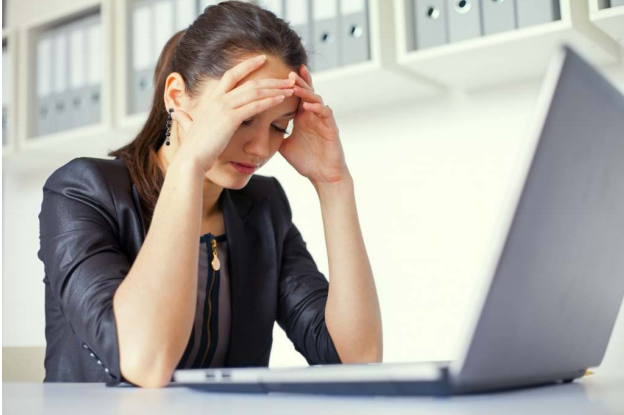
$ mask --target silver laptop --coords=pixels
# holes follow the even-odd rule
[[[293,368],[249,368],[181,369],[174,371],[174,382],[207,391],[254,392],[287,392],[321,394],[374,395],[439,395],[482,392],[571,381],[584,375],[587,368],[601,365],[624,295],[624,115],[624,96],[568,46],[564,46],[551,61],[541,91],[532,139],[535,146],[525,179],[514,196],[515,208],[506,220],[506,239],[501,241],[497,257],[490,270],[491,280],[460,357],[456,362],[438,362],[317,365]]]

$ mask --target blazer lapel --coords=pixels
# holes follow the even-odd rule
[[[140,221],[142,232],[142,238],[141,242],[145,241],[146,235],[146,227],[144,217],[142,211],[139,197],[138,192],[134,183],[132,185],[132,195],[136,210],[138,214]]]
[[[230,281],[231,309],[230,340],[225,363],[225,367],[260,366],[269,364],[258,360],[271,342],[277,304],[277,290],[273,286],[277,280],[276,246],[274,229],[268,195],[255,202],[241,193],[225,188],[220,197],[223,210],[228,250],[228,266]]]

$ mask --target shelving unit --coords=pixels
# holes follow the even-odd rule
[[[16,152],[17,120],[18,111],[16,111],[18,94],[16,82],[10,82],[8,91],[3,91],[3,95],[8,95],[9,103],[7,118],[8,126],[7,128],[8,136],[3,138],[2,152],[3,158],[10,156]],[[2,44],[6,46],[8,50],[9,64],[9,68],[3,68],[3,71],[8,71],[9,76],[15,79],[17,72],[17,40],[16,32],[11,29],[7,28],[2,30]]]
[[[593,25],[589,18],[589,9],[586,0],[560,0],[561,19],[538,25],[442,45],[420,50],[409,50],[408,38],[410,31],[409,7],[408,0],[396,0],[397,43],[398,47],[397,62],[407,69],[432,79],[444,85],[468,91],[515,81],[537,78],[543,74],[550,57],[556,48],[564,42],[570,45],[595,65],[607,65],[619,62],[621,55],[620,46],[610,37]]]
[[[116,147],[125,144],[127,133],[136,134],[148,117],[148,111],[132,112],[132,102],[131,91],[133,91],[132,58],[131,50],[133,27],[133,0],[117,0],[115,4],[114,17],[115,15],[116,28],[113,40],[115,47],[115,73],[116,83],[114,87],[115,105],[115,127],[125,133],[111,142],[112,147]],[[198,7],[202,10],[212,2],[200,1]]]
[[[131,68],[131,0],[82,0],[78,6],[66,1],[56,10],[49,9],[45,17],[32,21],[20,21],[18,25],[3,30],[3,42],[9,42],[12,60],[11,121],[10,143],[3,147],[3,158],[21,163],[33,162],[84,155],[103,155],[129,141],[146,120],[147,112],[130,114]],[[622,49],[615,39],[621,39],[624,26],[624,7],[610,9],[602,7],[604,0],[560,0],[560,20],[524,28],[418,50],[409,50],[410,24],[407,11],[412,0],[368,0],[370,55],[369,61],[312,73],[315,90],[337,115],[369,108],[437,96],[456,90],[470,90],[539,77],[543,72],[554,49],[563,42],[568,43],[596,65],[607,65],[621,61]],[[94,11],[101,13],[104,43],[102,53],[104,65],[101,94],[102,106],[100,123],[36,137],[32,126],[37,107],[35,93],[35,59],[37,35],[47,29]]]
[[[357,111],[366,108],[439,95],[445,92],[444,87],[426,76],[406,70],[397,64],[396,60],[397,44],[394,32],[395,28],[393,2],[385,0],[369,0],[370,53],[372,57],[369,61],[323,71],[311,74],[315,90],[336,113]]]
[[[392,2],[385,0],[369,0],[369,18],[371,59],[369,61],[311,73],[315,91],[322,96],[324,101],[337,113],[355,111],[368,107],[421,98],[443,93],[444,88],[420,75],[407,71],[396,64],[395,53],[394,19]],[[119,128],[136,134],[147,117],[147,113],[129,114],[129,100],[124,92],[130,90],[129,57],[124,46],[129,43],[131,13],[129,13],[131,0],[117,1],[116,18],[117,16],[116,60],[123,63],[117,65],[117,77],[116,104]]]
[[[41,19],[26,23],[23,28],[20,45],[19,64],[24,70],[24,75],[18,79],[18,86],[20,93],[19,110],[20,116],[18,122],[19,128],[22,133],[18,135],[18,145],[21,152],[39,153],[50,155],[74,154],[80,151],[93,151],[93,149],[102,148],[112,132],[112,117],[111,106],[112,66],[111,39],[113,31],[111,0],[89,0],[78,5],[59,10],[54,14]],[[100,93],[101,111],[99,123],[78,127],[43,135],[36,135],[36,111],[38,107],[36,93],[36,59],[37,41],[39,34],[46,30],[93,13],[100,13],[102,28],[102,48],[101,53],[103,65]]]
[[[624,5],[620,6],[606,8],[603,0],[589,0],[590,14],[590,18],[591,22],[618,42],[619,44],[624,45]]]

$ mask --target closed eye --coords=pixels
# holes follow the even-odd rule
[[[271,124],[271,127],[283,134],[284,134],[288,133],[287,129],[283,129],[274,124]],[[242,122],[242,125],[246,126],[250,124],[251,124],[251,120],[247,120]]]

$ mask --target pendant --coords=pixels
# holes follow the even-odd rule
[[[215,271],[218,271],[220,268],[220,262],[218,258],[218,257],[215,256],[212,262],[212,266]]]

